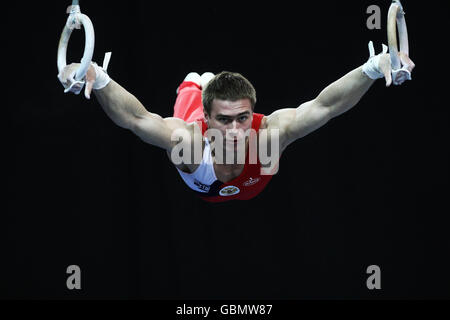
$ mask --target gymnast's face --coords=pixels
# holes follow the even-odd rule
[[[215,99],[213,101],[210,115],[205,114],[209,129],[217,129],[222,133],[226,148],[235,149],[237,148],[237,144],[247,137],[245,134],[249,128],[251,130],[253,115],[251,103],[249,99],[242,99],[234,101]]]

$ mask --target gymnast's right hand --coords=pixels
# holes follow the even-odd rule
[[[76,72],[80,65],[79,63],[73,63],[68,65],[58,74],[58,78],[61,83],[65,88],[64,93],[71,92],[75,94],[79,94],[83,88],[84,85],[86,84],[84,92],[86,98],[89,99],[93,88],[94,89],[99,90],[105,87],[111,80],[108,75],[104,70],[95,63],[91,63],[90,67],[89,67],[85,77],[80,81],[75,80],[75,76]]]

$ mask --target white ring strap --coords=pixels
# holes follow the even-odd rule
[[[409,48],[407,28],[406,24],[405,13],[401,4],[400,0],[393,0],[388,13],[388,25],[387,29],[388,35],[388,43],[394,84],[398,84],[397,79],[402,77],[411,80],[411,74],[406,65],[402,65],[399,55],[397,36],[397,27],[400,39],[400,51],[409,56]]]
[[[67,47],[72,32],[74,28],[79,28],[83,25],[85,33],[85,47],[83,56],[80,67],[76,70],[75,79],[77,81],[81,81],[85,76],[90,65],[93,56],[95,41],[95,35],[93,25],[89,17],[81,13],[79,5],[71,5],[68,9],[70,13],[60,38],[57,57],[57,64],[59,72],[63,70],[67,63],[66,62]],[[77,4],[78,1],[73,1]]]

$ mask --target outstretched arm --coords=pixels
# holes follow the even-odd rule
[[[325,88],[316,98],[316,102],[326,109],[329,114],[329,118],[333,118],[347,111],[356,105],[373,84],[374,84],[375,80],[370,79],[367,75],[362,72],[362,66],[359,66]]]
[[[105,88],[98,90],[93,90],[94,93],[98,101],[109,118],[117,125],[126,129],[132,129],[137,118],[138,119],[144,117],[149,113],[138,99],[112,79],[109,84]]]
[[[267,128],[278,128],[280,131],[280,144],[283,149],[294,141],[304,136],[321,127],[331,119],[347,111],[356,105],[372,85],[375,81],[370,78],[362,71],[364,67],[360,66],[345,75],[325,88],[316,98],[301,105],[297,108],[278,110],[267,117]],[[390,58],[388,54],[383,54],[380,58],[380,68],[385,76],[387,87],[392,83],[390,63]],[[411,63],[411,72],[414,67]]]
[[[92,88],[97,78],[95,69],[91,66],[86,75],[86,96],[89,97],[92,89],[96,97],[105,112],[114,123],[122,128],[129,129],[137,135],[144,141],[148,143],[162,148],[169,151],[176,145],[177,141],[172,141],[172,133],[177,129],[185,129],[189,127],[187,123],[180,119],[174,118],[164,118],[148,111],[137,98],[112,79],[106,86],[97,90]],[[61,81],[67,88],[70,81],[69,75],[78,67],[78,64],[73,64],[66,67],[60,76]],[[73,87],[75,91],[80,88]],[[97,73],[102,71],[97,69]]]
[[[94,94],[105,112],[114,123],[123,128],[131,130],[144,141],[148,143],[162,148],[168,151],[171,150],[175,142],[171,140],[171,136],[174,129],[186,127],[186,123],[180,119],[170,118],[163,118],[159,115],[148,111],[137,98],[126,90],[112,79],[111,82],[104,88],[100,90],[94,90]]]

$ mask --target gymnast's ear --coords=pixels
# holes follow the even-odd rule
[[[209,118],[210,118],[207,112],[206,111],[205,109],[204,111],[204,115],[205,121],[208,126],[209,122]]]

